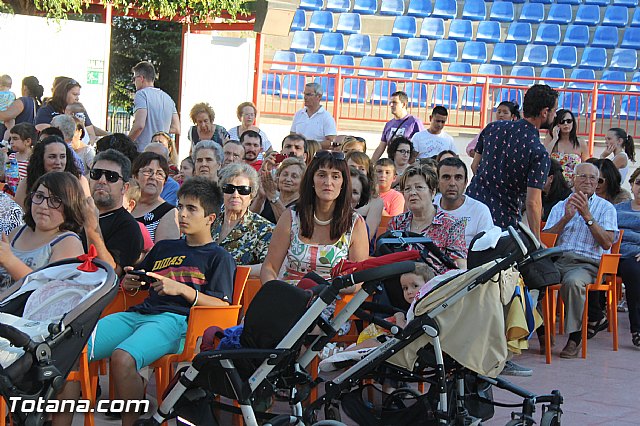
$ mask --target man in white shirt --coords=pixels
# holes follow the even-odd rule
[[[306,83],[304,91],[304,108],[296,112],[294,116],[290,132],[301,134],[307,139],[316,140],[321,143],[323,149],[331,149],[333,143],[337,134],[336,124],[332,116],[324,108],[320,103],[322,98],[322,89],[320,85],[316,83]]]
[[[430,124],[428,129],[415,134],[411,139],[418,154],[418,158],[432,158],[437,156],[440,152],[449,150],[457,154],[458,152],[453,139],[450,135],[443,130],[448,118],[448,112],[446,108],[442,106],[435,106],[430,117]]]
[[[494,226],[491,214],[489,208],[484,204],[464,194],[468,181],[468,175],[467,168],[464,162],[458,158],[450,157],[442,160],[438,165],[438,178],[439,192],[434,199],[437,209],[445,212],[455,217],[463,220],[465,224],[465,241],[468,249],[471,241],[477,234],[483,231],[487,231]]]

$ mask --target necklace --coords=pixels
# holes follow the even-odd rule
[[[317,225],[324,226],[328,225],[332,222],[332,218],[329,219],[324,221],[319,220],[315,214],[315,212],[314,211],[313,218],[314,216],[314,221]]]

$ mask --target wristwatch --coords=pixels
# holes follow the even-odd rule
[[[585,220],[586,225],[589,227],[591,227],[594,223],[594,221],[592,217],[591,219],[587,220]]]
[[[270,202],[270,203],[274,204],[278,202],[280,198],[280,196],[281,195],[277,194],[276,195],[274,198],[269,200]]]

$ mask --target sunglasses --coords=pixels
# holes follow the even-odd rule
[[[244,195],[242,196],[250,195],[251,193],[252,188],[250,186],[246,185],[242,185],[238,186],[231,184],[224,184],[222,187],[222,191],[226,194],[230,195],[235,193],[235,191],[237,191],[239,195]]]
[[[599,178],[598,180],[598,184],[603,184],[605,181],[605,179],[603,178]]]
[[[560,124],[571,124],[573,123],[573,119],[565,119],[560,121]]]
[[[314,155],[314,159],[320,159],[329,157],[329,156],[333,158],[334,160],[343,161],[345,160],[345,155],[343,152],[337,151],[330,151],[322,150],[324,151],[319,151]]]
[[[31,194],[31,199],[33,203],[37,205],[41,205],[45,200],[49,208],[54,209],[58,209],[62,204],[62,199],[54,195],[46,196],[41,191],[36,191]]]
[[[116,172],[103,169],[95,168],[90,170],[90,178],[93,180],[100,180],[104,174],[106,181],[112,183],[116,183],[120,178],[124,181],[123,177]]]

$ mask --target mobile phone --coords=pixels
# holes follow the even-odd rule
[[[280,153],[276,153],[275,156],[274,160],[276,164],[279,164],[283,162],[287,157],[286,155]]]
[[[137,276],[139,281],[140,281],[145,284],[142,285],[143,288],[148,288],[149,284],[155,281],[156,280],[152,277],[148,276],[144,270],[132,270],[127,273],[129,274]]]

